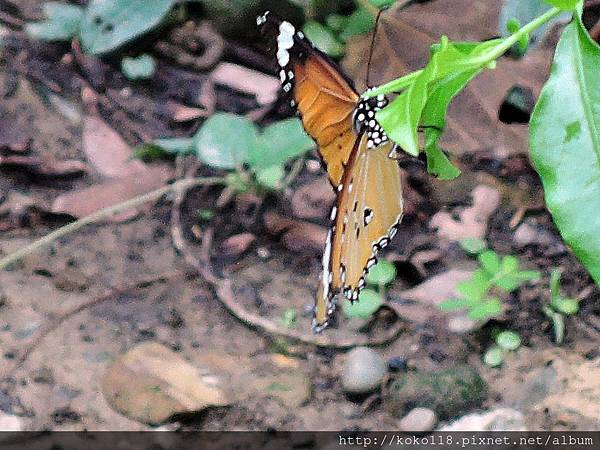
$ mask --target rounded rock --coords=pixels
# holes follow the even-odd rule
[[[366,347],[358,347],[348,352],[346,361],[343,368],[341,381],[344,391],[351,394],[362,394],[372,392],[380,386],[386,372],[386,362],[378,353],[371,349]]]
[[[417,407],[409,411],[399,422],[399,427],[401,431],[420,432],[432,431],[437,424],[438,420],[435,412],[428,408]]]

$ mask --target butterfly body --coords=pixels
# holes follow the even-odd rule
[[[396,233],[402,216],[402,191],[400,170],[396,161],[388,157],[395,147],[375,119],[375,113],[388,104],[384,95],[364,100],[355,90],[352,83],[330,59],[314,47],[310,41],[289,22],[280,20],[267,12],[257,18],[257,24],[265,35],[269,35],[277,44],[276,55],[283,92],[291,96],[290,104],[298,110],[306,131],[316,142],[330,181],[338,195],[330,216],[333,225],[328,234],[324,253],[321,286],[317,293],[313,329],[318,332],[325,327],[335,308],[338,292],[352,302],[357,300],[361,289],[365,287],[365,277],[368,271],[377,261],[377,253],[387,246]]]

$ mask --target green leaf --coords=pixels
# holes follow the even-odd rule
[[[315,21],[307,21],[302,30],[304,33],[317,48],[331,57],[336,58],[343,56],[344,52],[344,45],[337,40],[333,33],[321,24]]]
[[[302,155],[315,146],[314,141],[308,136],[304,130],[300,119],[296,118],[292,118],[278,122],[267,127],[263,130],[258,139],[258,144],[249,149],[248,158],[249,165],[254,169],[263,169],[274,166],[282,165],[291,159],[298,157]]]
[[[580,2],[580,0],[543,0],[548,4],[561,9],[568,11],[574,11],[577,7]]]
[[[342,15],[336,14],[331,14],[327,16],[325,21],[327,26],[332,30],[339,32],[343,30],[347,25],[349,18],[350,17]]]
[[[255,125],[244,117],[228,113],[217,113],[206,120],[194,138],[194,145],[196,154],[199,160],[215,168],[222,169],[233,169],[247,162],[249,153],[256,150],[258,135]]]
[[[440,310],[447,312],[454,311],[469,309],[473,306],[479,302],[476,300],[465,298],[461,298],[459,299],[450,299],[442,301],[439,305]]]
[[[466,298],[476,301],[480,301],[490,286],[491,275],[479,268],[478,270],[474,271],[470,279],[466,281],[457,284],[456,290]]]
[[[90,0],[81,23],[81,29],[80,36],[82,47],[86,52],[95,55],[101,55],[109,52],[153,29],[162,22],[174,5],[175,0]]]
[[[560,285],[561,271],[556,268],[552,270],[550,277],[550,284],[549,282],[551,297],[551,305],[553,305],[555,301],[560,298]]]
[[[281,188],[281,182],[285,175],[285,171],[283,167],[279,165],[273,166],[258,170],[256,173],[256,179],[258,183],[265,187],[269,189],[275,190]]]
[[[48,20],[39,22],[26,24],[24,29],[27,34],[32,37],[39,40],[51,42],[58,41],[68,41],[79,33],[81,20],[83,13],[83,8],[79,6],[66,4],[55,2],[46,2],[43,7],[44,13]]]
[[[363,8],[359,8],[350,15],[346,24],[339,36],[340,39],[345,42],[352,37],[355,36],[367,33],[375,27],[375,19],[370,12]]]
[[[382,259],[378,261],[376,265],[371,268],[366,276],[366,280],[367,284],[374,286],[387,285],[391,283],[396,277],[396,268],[394,264]]]
[[[597,71],[600,66],[600,47],[591,40],[580,19],[576,18],[564,31],[556,50],[551,76],[543,89],[533,113],[530,124],[530,149],[533,162],[543,184],[547,206],[563,238],[583,264],[597,283],[600,284],[600,213],[600,125],[600,78]]]
[[[383,300],[380,294],[370,289],[364,289],[359,296],[359,300],[352,303],[349,301],[344,301],[342,304],[342,309],[345,315],[350,318],[357,318],[368,319],[377,311],[383,302]]]
[[[554,306],[557,311],[566,315],[574,315],[578,313],[579,309],[579,303],[576,299],[568,298],[561,298],[556,302],[555,302]]]
[[[152,77],[156,69],[156,61],[150,54],[143,54],[136,57],[124,57],[121,62],[121,68],[124,75],[130,80],[147,79]]]
[[[166,151],[160,146],[152,143],[148,144],[143,144],[135,148],[132,153],[133,157],[141,160],[145,162],[153,161],[158,159],[173,158],[173,154]]]
[[[297,312],[295,309],[291,308],[286,310],[285,310],[280,321],[282,325],[286,327],[287,328],[292,328],[296,326],[297,320]]]
[[[494,317],[499,315],[502,311],[502,305],[499,299],[495,298],[490,298],[485,301],[478,304],[474,306],[469,310],[468,317],[473,320],[487,320]]]
[[[485,353],[483,357],[483,361],[487,366],[492,367],[499,367],[503,363],[504,359],[504,352],[500,348],[496,346],[491,346]]]
[[[185,155],[192,154],[194,151],[194,138],[163,138],[161,139],[155,139],[154,144],[161,147],[166,153]]]
[[[369,0],[369,4],[370,3],[380,9],[387,8],[393,5],[396,1],[397,0]]]
[[[553,327],[555,341],[558,345],[562,344],[564,338],[565,326],[564,315],[559,313],[555,311],[551,308],[546,305],[543,309],[544,314],[551,320]]]
[[[487,244],[484,240],[475,238],[467,238],[460,241],[459,243],[462,249],[466,252],[470,254],[478,254],[487,249]]]
[[[500,260],[498,256],[495,252],[491,250],[487,250],[478,255],[478,260],[482,266],[489,274],[494,275],[501,271],[501,264]]]
[[[497,335],[496,340],[497,345],[502,349],[508,351],[513,351],[519,348],[521,344],[521,338],[519,334],[515,332],[511,331],[502,331]]]

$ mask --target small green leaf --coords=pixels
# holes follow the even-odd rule
[[[254,170],[261,169],[284,164],[291,159],[299,157],[311,149],[315,146],[314,141],[308,136],[304,130],[300,119],[296,118],[291,118],[278,122],[266,127],[259,136],[257,145],[250,147],[248,154],[248,163]]]
[[[494,275],[501,271],[501,264],[500,260],[498,256],[495,252],[491,250],[487,250],[478,255],[478,259],[483,268],[490,274]]]
[[[519,263],[518,259],[514,256],[510,255],[506,256],[503,256],[500,269],[501,272],[508,274],[518,271],[519,267]]]
[[[600,78],[597,71],[600,66],[600,48],[590,37],[577,14],[572,23],[565,28],[557,47],[550,77],[542,91],[531,118],[529,131],[531,156],[535,167],[542,181],[547,206],[563,238],[586,268],[596,283],[600,285],[600,213],[600,107]],[[576,2],[567,2],[570,7]]]
[[[566,315],[574,315],[578,313],[579,309],[579,303],[576,299],[568,298],[560,298],[553,306],[557,311]]]
[[[208,221],[215,217],[215,212],[212,210],[207,208],[203,208],[198,210],[197,214],[199,219],[203,220],[204,221]]]
[[[246,118],[231,113],[217,113],[206,120],[194,138],[194,146],[198,159],[214,168],[223,169],[232,169],[242,166],[248,159],[248,154],[256,150],[258,135],[255,125]]]
[[[326,25],[331,29],[339,33],[348,23],[349,17],[337,14],[329,14],[326,19]]]
[[[485,270],[479,269],[474,271],[470,279],[466,281],[457,284],[456,290],[467,299],[478,301],[482,299],[484,295],[490,287],[491,276]]]
[[[521,25],[519,21],[515,18],[511,18],[506,24],[506,28],[508,32],[512,34],[518,31],[521,27]]]
[[[543,0],[547,3],[555,7],[568,11],[574,11],[577,7],[581,0]]]
[[[511,331],[501,331],[496,338],[496,344],[502,349],[508,351],[513,351],[519,348],[521,344],[521,338],[519,334],[515,332]]]
[[[273,166],[258,170],[256,173],[256,178],[258,183],[267,188],[275,190],[281,188],[281,182],[285,175],[285,171],[283,167],[278,165]]]
[[[483,361],[487,366],[492,367],[499,367],[503,363],[504,359],[504,353],[501,348],[495,346],[491,346],[485,353],[483,357]]]
[[[185,155],[192,154],[194,151],[194,138],[163,138],[161,139],[156,139],[154,142],[155,145],[159,146],[167,152],[167,153]]]
[[[124,57],[121,62],[121,68],[124,75],[130,80],[147,79],[152,77],[156,69],[156,61],[150,54],[143,54],[137,57]]]
[[[143,144],[135,148],[132,153],[133,158],[139,159],[145,162],[149,162],[160,159],[173,159],[173,154],[166,151],[160,145],[152,144]]]
[[[368,319],[377,311],[383,302],[383,300],[380,294],[370,289],[365,289],[360,293],[358,301],[352,303],[349,301],[344,301],[342,304],[342,309],[345,315],[350,318],[357,318]]]
[[[558,269],[553,269],[550,276],[550,283],[549,283],[551,295],[551,305],[556,298],[557,300],[560,296],[560,285],[561,271]]]
[[[439,304],[439,309],[446,312],[463,310],[468,309],[477,304],[478,300],[469,299],[465,298],[461,298],[457,299],[451,299],[445,300]]]
[[[474,306],[469,310],[468,317],[473,320],[487,320],[494,317],[498,316],[502,311],[502,305],[499,299],[495,298],[490,298],[485,301],[478,304]]]
[[[470,254],[478,254],[487,249],[487,244],[484,240],[476,238],[467,238],[458,242],[463,250]]]
[[[56,2],[46,2],[43,7],[44,13],[48,20],[34,23],[29,23],[25,25],[25,32],[30,36],[37,39],[50,42],[59,41],[68,41],[79,33],[81,20],[84,12],[82,7],[76,5],[72,5]]]
[[[175,0],[154,0],[150,1],[144,0],[90,0],[86,9],[81,24],[80,36],[82,47],[86,52],[95,55],[103,55],[153,29],[163,21],[174,5]]]
[[[450,181],[460,176],[461,172],[457,167],[453,165],[444,152],[438,147],[437,142],[439,134],[430,132],[426,134],[426,139],[425,150],[427,157],[427,172],[435,176],[439,179],[445,181]]]
[[[374,286],[387,285],[391,283],[396,277],[396,268],[394,264],[382,259],[383,260],[379,260],[377,264],[371,268],[366,276],[366,280],[367,284]]]
[[[369,0],[370,3],[380,9],[387,8],[393,5],[396,1],[397,0]]]
[[[236,172],[231,172],[226,175],[225,180],[225,184],[234,190],[239,193],[247,192],[249,189],[249,185],[246,179],[242,177],[240,173]]]
[[[296,325],[297,321],[297,313],[295,309],[291,308],[284,311],[280,322],[287,328],[292,328]]]
[[[338,41],[331,31],[330,31],[321,24],[315,21],[307,21],[302,30],[304,33],[317,48],[331,57],[336,58],[343,56],[344,52],[344,45]]]
[[[346,24],[339,36],[341,40],[345,42],[352,37],[355,36],[367,33],[373,29],[375,25],[375,19],[370,12],[363,8],[359,8],[350,15]]]

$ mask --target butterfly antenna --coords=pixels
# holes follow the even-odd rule
[[[369,82],[370,72],[371,63],[374,50],[374,45],[376,40],[378,25],[381,15],[384,10],[380,9],[376,16],[375,25],[371,42],[370,47],[368,62],[367,66],[366,83],[367,88],[371,87]]]

